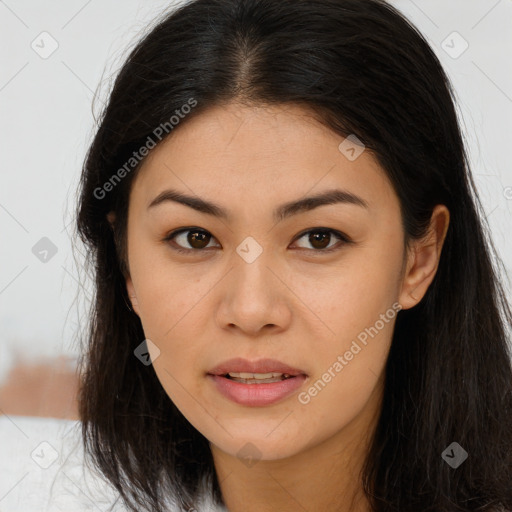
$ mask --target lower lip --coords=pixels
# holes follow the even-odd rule
[[[208,374],[207,377],[212,380],[221,394],[233,401],[241,405],[252,406],[263,406],[275,403],[289,396],[302,386],[306,379],[306,375],[301,375],[283,380],[279,382],[260,384],[246,384],[234,381],[219,375]]]

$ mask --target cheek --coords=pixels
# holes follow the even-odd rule
[[[194,356],[200,353],[200,344],[204,336],[202,326],[197,317],[205,307],[207,300],[202,283],[179,279],[175,274],[168,276],[155,271],[144,283],[140,288],[140,304],[140,315],[145,335],[156,343],[167,359],[178,367],[180,362],[187,364],[194,361]]]
[[[398,291],[396,276],[399,269],[400,248],[393,250],[389,245],[386,253],[382,247],[373,246],[344,259],[343,267],[337,268],[326,282],[330,285],[318,286],[319,281],[312,278],[302,281],[302,295],[309,289],[309,298],[325,327],[325,335],[316,339],[314,347],[314,358],[310,365],[316,370],[304,392],[298,399],[304,405],[298,412],[303,415],[302,419],[310,424],[323,423],[333,429],[350,420],[362,409],[377,385],[379,377],[384,370],[391,343],[394,325],[399,308],[397,303]]]
[[[151,250],[139,251],[139,255],[134,254],[132,277],[137,294],[140,316],[145,335],[157,345],[160,351],[160,356],[155,365],[157,367],[165,362],[165,369],[174,374],[191,375],[191,371],[201,359],[201,353],[204,349],[205,337],[205,323],[211,316],[211,295],[209,291],[218,282],[218,275],[214,272],[197,272],[197,268],[173,263],[166,255],[166,251],[157,251],[153,248],[153,257],[144,257],[151,254]]]
[[[188,415],[201,413],[201,409],[196,410],[198,403],[192,398],[200,395],[200,381],[197,377],[200,369],[198,365],[204,351],[204,328],[198,320],[198,314],[204,308],[207,297],[201,300],[205,292],[202,284],[180,276],[176,273],[153,266],[150,271],[139,275],[141,280],[137,295],[140,296],[140,316],[145,335],[158,347],[159,352],[158,357],[152,359],[152,363],[157,376],[166,393],[182,413]]]
[[[338,350],[343,350],[344,346],[366,329],[374,325],[386,311],[390,309],[398,298],[400,289],[397,277],[400,269],[401,255],[399,247],[373,245],[353,250],[340,260],[340,264],[328,269],[319,268],[297,276],[288,276],[297,286],[294,290],[308,308],[305,312],[311,327],[314,322],[320,326],[321,337],[332,347],[334,343]]]
[[[358,318],[349,317],[343,310],[331,323],[338,336],[320,339],[310,354],[314,354],[314,373],[305,387],[297,397],[297,403],[295,418],[298,424],[303,426],[304,434],[311,437],[312,444],[332,435],[352,422],[363,410],[374,394],[379,392],[379,378],[384,370],[392,340],[392,334],[396,313],[391,307],[381,308],[372,303],[361,300],[360,305],[368,308],[365,312],[358,312]],[[388,312],[387,322],[379,318],[380,313]]]
[[[191,272],[182,265],[173,264],[166,250],[149,243],[145,244],[133,245],[130,260],[131,275],[137,295],[141,320],[146,334],[151,340],[151,336],[162,341],[168,337],[180,326],[181,319],[185,319],[204,294],[205,285],[198,279],[191,278]]]

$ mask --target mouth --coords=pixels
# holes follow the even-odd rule
[[[239,358],[227,361],[208,372],[207,377],[214,383],[217,390],[227,398],[241,405],[252,406],[260,406],[269,405],[287,397],[300,388],[308,378],[306,372],[275,360],[266,359],[253,362]]]
[[[278,382],[288,379],[297,377],[295,375],[291,375],[287,373],[274,372],[264,373],[236,372],[232,372],[221,375],[221,376],[228,379],[245,384],[262,384]]]
[[[274,359],[262,359],[255,361],[251,361],[241,358],[235,358],[223,362],[209,371],[208,374],[222,376],[230,379],[237,380],[241,379],[250,383],[261,383],[260,381],[276,379],[276,381],[303,375],[307,376],[307,373],[303,370],[293,367]]]

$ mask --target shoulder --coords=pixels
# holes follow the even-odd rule
[[[51,512],[75,510],[82,511],[107,510],[114,512],[125,512],[124,508],[119,505],[118,497],[95,472],[85,465],[80,435],[80,422],[60,419],[2,415],[0,419],[0,451],[2,455],[0,466],[0,495],[5,496],[2,500],[2,512],[25,510],[38,510],[44,512]]]
[[[90,467],[85,461],[81,437],[81,425],[79,421],[6,415],[0,416],[0,492],[2,512],[12,512],[22,510],[37,510],[43,512],[84,512],[101,510],[107,512],[128,512],[119,495],[95,468]],[[195,509],[189,512],[227,512],[227,508],[215,506],[211,500],[207,487],[203,481],[201,497]],[[180,512],[172,502],[171,496],[168,512]]]

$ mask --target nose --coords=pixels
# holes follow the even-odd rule
[[[233,267],[222,281],[222,285],[217,290],[221,295],[216,316],[218,325],[224,329],[239,330],[250,336],[285,330],[290,324],[292,316],[291,307],[291,300],[292,294],[286,284],[286,278],[271,256],[270,251],[264,251],[259,257],[250,263],[235,254],[233,260]]]

